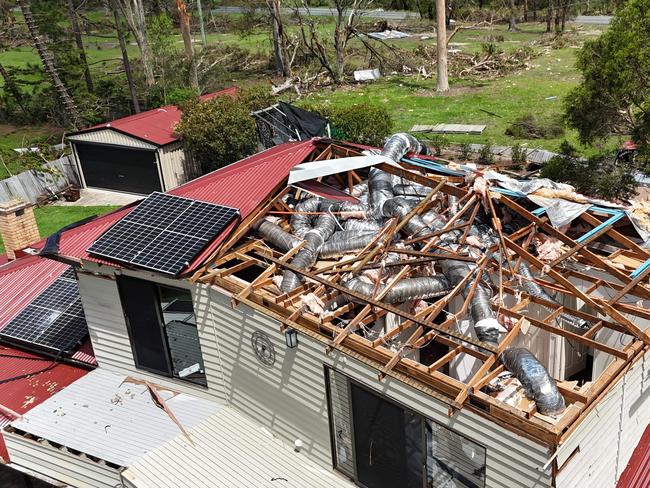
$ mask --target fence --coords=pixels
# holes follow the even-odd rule
[[[68,156],[64,156],[43,166],[52,172],[45,172],[30,170],[0,181],[0,202],[8,201],[17,198],[27,202],[36,203],[44,197],[49,198],[66,189],[71,185],[79,187],[79,181],[74,166]]]

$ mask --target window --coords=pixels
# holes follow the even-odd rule
[[[332,441],[335,467],[366,488],[379,488],[399,486],[407,488],[436,488],[443,487],[466,488],[481,488],[485,486],[485,473],[486,451],[484,447],[457,433],[391,401],[360,385],[334,370],[326,369]]]
[[[201,385],[207,386],[191,294],[189,290],[170,287],[135,278],[119,276],[118,285],[131,341],[136,367],[162,375],[178,378]]]

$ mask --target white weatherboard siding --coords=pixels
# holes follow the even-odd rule
[[[50,445],[33,440],[27,439],[20,435],[4,432],[3,436],[11,457],[11,466],[17,466],[43,475],[75,487],[94,488],[114,488],[119,486],[120,480],[120,470],[106,465],[102,465]]]
[[[567,441],[559,448],[558,465],[563,466],[557,476],[557,488],[572,488],[580,486],[588,486],[592,488],[610,488],[615,486],[616,481],[623,471],[650,420],[650,353],[646,352],[644,357],[628,370],[622,379],[598,403]]]
[[[325,344],[300,333],[297,349],[287,349],[284,337],[279,331],[280,324],[267,316],[243,304],[232,310],[229,296],[205,285],[197,285],[194,291],[195,309],[200,329],[204,359],[217,368],[219,373],[213,378],[214,370],[209,372],[208,381],[212,390],[219,390],[218,396],[262,424],[277,436],[290,443],[299,438],[304,442],[303,451],[324,467],[332,467],[327,401],[323,365],[328,365],[382,394],[486,447],[487,453],[486,487],[513,487],[547,487],[551,484],[550,469],[543,473],[540,469],[549,458],[548,448],[515,434],[480,416],[465,409],[450,418],[447,413],[447,406],[430,396],[398,380],[389,377],[379,383],[376,370],[338,351],[325,355]],[[276,358],[273,367],[264,366],[257,361],[251,346],[251,334],[258,330],[266,332],[273,342]],[[211,327],[218,342],[209,337]]]
[[[87,142],[129,147],[144,149],[150,149],[154,150],[158,148],[158,146],[130,136],[111,129],[102,129],[79,134],[68,137],[69,140],[73,142]]]
[[[122,474],[126,486],[137,488],[236,487],[255,487],[320,488],[353,487],[353,483],[338,475],[317,465],[303,454],[294,452],[292,446],[284,445],[263,431],[258,424],[232,408],[225,407],[189,431],[193,444],[189,443],[185,437],[180,436],[143,457]]]
[[[78,273],[78,283],[86,317],[90,336],[97,361],[99,366],[121,374],[130,374],[182,392],[205,398],[214,398],[206,388],[181,380],[168,378],[143,371],[136,368],[129,338],[127,327],[117,286],[114,276],[110,275],[97,276],[85,273]],[[178,287],[188,287],[183,281],[165,279],[149,273],[128,273],[132,276]],[[109,269],[104,266],[103,271],[110,274]],[[206,358],[206,370],[211,367]],[[199,332],[201,335],[201,327],[199,323]],[[208,374],[208,382],[212,375]],[[201,337],[202,345],[205,340]]]

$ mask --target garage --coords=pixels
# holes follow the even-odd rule
[[[148,194],[154,191],[162,191],[156,160],[156,151],[95,144],[77,143],[76,150],[87,187],[119,191],[140,194]]]
[[[92,188],[144,195],[157,191],[168,191],[202,175],[201,169],[184,150],[183,143],[175,132],[175,126],[181,121],[182,111],[178,106],[168,105],[107,122],[72,133],[67,134],[67,139],[70,144],[81,184],[83,188]],[[233,87],[199,97],[200,102],[219,96],[233,96],[236,92],[236,87]]]

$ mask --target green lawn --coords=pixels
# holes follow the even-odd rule
[[[86,207],[66,206],[54,206],[50,205],[34,209],[37,223],[41,237],[49,236],[65,226],[91,216],[105,214],[117,208],[116,206],[104,205],[106,206],[90,206]],[[0,254],[5,252],[4,246],[0,237]]]

